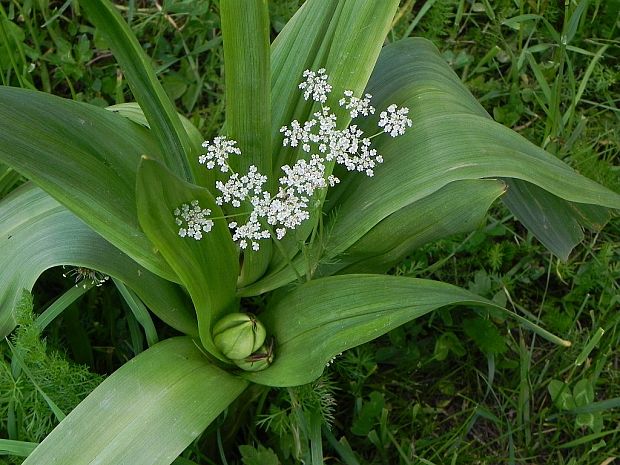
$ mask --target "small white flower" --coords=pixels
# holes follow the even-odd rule
[[[285,126],[280,129],[280,132],[284,134],[283,146],[297,147],[301,141],[303,151],[310,152],[311,131],[318,121],[314,120],[307,121],[303,126],[296,120],[292,121],[290,129]]]
[[[203,237],[203,232],[207,233],[211,231],[214,222],[207,217],[211,214],[211,209],[202,209],[199,204],[198,200],[193,200],[192,202],[183,204],[174,210],[175,222],[180,227],[177,234],[181,237],[190,237],[199,240]]]
[[[325,166],[324,161],[319,155],[312,155],[310,163],[303,159],[298,160],[292,167],[285,165],[281,169],[287,174],[279,179],[280,185],[284,188],[293,188],[298,194],[303,195],[312,196],[316,189],[327,187],[324,177]]]
[[[236,208],[240,207],[242,202],[255,195],[259,195],[262,191],[262,187],[267,181],[267,176],[260,174],[255,166],[251,165],[246,175],[239,177],[239,173],[233,173],[225,184],[220,181],[216,181],[216,187],[223,195],[216,197],[216,203],[221,206],[225,203],[229,203]]]
[[[353,96],[353,90],[346,90],[344,93],[344,98],[340,99],[339,105],[347,110],[349,110],[351,118],[355,118],[359,115],[368,116],[375,113],[375,108],[369,103],[373,95],[366,93],[363,98],[358,98]]]
[[[221,172],[228,172],[228,157],[232,154],[241,155],[241,150],[236,145],[236,141],[228,139],[224,136],[219,136],[214,138],[213,142],[205,141],[202,143],[202,147],[207,149],[207,153],[199,156],[199,164],[205,164],[208,169],[213,169],[217,164]]]
[[[388,107],[386,111],[380,113],[380,119],[378,123],[379,127],[383,128],[386,133],[393,137],[396,137],[405,133],[406,127],[412,127],[412,121],[407,116],[409,112],[409,108],[405,107],[398,108],[394,103]]]
[[[322,68],[316,72],[309,70],[305,70],[303,73],[303,77],[306,81],[301,82],[298,87],[304,91],[304,99],[307,100],[311,99],[316,102],[325,103],[327,99],[327,95],[331,92],[332,86],[327,81],[329,76],[325,74],[326,69]]]
[[[299,148],[310,155],[308,159],[301,158],[291,165],[282,166],[283,174],[280,178],[275,195],[264,189],[267,179],[253,164],[244,175],[233,172],[223,179],[216,181],[216,187],[221,194],[215,198],[218,205],[229,205],[235,208],[250,206],[248,213],[242,212],[244,220],[232,221],[228,223],[234,241],[243,249],[259,250],[261,240],[270,238],[273,230],[276,240],[281,240],[289,230],[294,230],[310,217],[309,207],[316,190],[336,186],[340,181],[335,175],[326,173],[326,162],[333,162],[344,166],[347,170],[363,172],[368,176],[374,176],[374,168],[384,160],[371,145],[371,141],[356,124],[339,131],[337,117],[329,107],[321,105],[321,110],[314,113],[313,118],[303,123],[295,120],[280,129],[284,147]],[[181,237],[191,237],[198,240],[213,227],[213,221],[209,219],[210,210],[200,208],[197,201],[193,201],[174,210],[175,219]],[[199,157],[199,162],[209,169],[216,168],[223,173],[231,172],[228,162],[229,156],[242,154],[236,142],[220,135],[212,141],[202,143],[207,152]],[[325,103],[332,89],[326,71],[322,68],[315,72],[307,70],[303,73],[304,81],[298,87],[304,91],[304,99]],[[379,126],[393,137],[403,134],[412,123],[408,116],[409,109],[390,105],[380,116]],[[352,118],[372,115],[377,110],[370,104],[371,94],[365,94],[361,97],[355,97],[352,90],[347,90],[338,104],[349,112]]]

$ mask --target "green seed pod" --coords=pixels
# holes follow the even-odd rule
[[[274,359],[273,344],[273,337],[269,345],[264,344],[255,352],[249,356],[241,360],[234,360],[234,362],[241,370],[254,372],[263,370],[270,366]]]
[[[254,315],[242,313],[233,313],[227,315],[219,321],[213,328],[213,337],[216,347],[227,357],[232,360],[239,360],[244,359],[259,349],[264,342],[266,337],[266,331],[263,325],[258,321]]]

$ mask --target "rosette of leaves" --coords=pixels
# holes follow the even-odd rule
[[[582,237],[581,227],[602,227],[613,209],[620,209],[620,196],[593,182],[489,117],[427,40],[407,39],[382,47],[399,0],[307,0],[271,45],[267,0],[221,0],[227,101],[225,135],[237,141],[245,156],[236,159],[238,172],[252,164],[275,177],[282,165],[296,161],[303,154],[281,144],[280,128],[294,119],[304,121],[317,109],[302,99],[297,85],[305,69],[327,68],[335,96],[348,89],[358,96],[369,91],[378,110],[392,103],[408,107],[414,126],[401,138],[378,137],[373,141],[386,160],[371,180],[341,173],[342,184],[316,199],[317,206],[306,224],[278,243],[270,240],[257,251],[239,251],[224,221],[217,222],[201,242],[181,238],[170,213],[180,204],[195,199],[214,212],[221,211],[213,198],[214,177],[198,165],[202,137],[192,125],[178,114],[158,81],[147,56],[113,5],[106,0],[81,0],[85,13],[107,40],[126,77],[139,107],[127,105],[106,110],[28,90],[0,87],[0,161],[31,180],[0,202],[0,332],[6,336],[15,326],[13,310],[23,288],[31,289],[38,276],[51,266],[66,265],[88,267],[110,275],[130,289],[162,320],[185,335],[155,344],[106,379],[27,457],[25,464],[169,464],[252,382],[274,387],[301,385],[317,379],[333,355],[378,337],[397,326],[443,306],[461,304],[494,307],[488,300],[445,283],[381,274],[417,246],[479,225],[492,202],[501,197],[521,221],[554,253],[565,258]],[[242,298],[274,293],[256,317],[265,328],[267,341],[258,351],[264,370],[242,369],[253,360],[233,363],[214,344],[213,327],[228,315],[244,312]],[[555,342],[564,342],[516,314],[517,321]]]

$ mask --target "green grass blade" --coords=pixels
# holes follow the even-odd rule
[[[269,368],[260,372],[243,374],[248,380],[271,386],[290,386],[308,383],[319,377],[330,359],[343,351],[372,340],[405,323],[446,305],[486,306],[506,312],[522,324],[555,343],[564,342],[531,322],[483,298],[455,286],[440,282],[402,277],[375,275],[346,275],[313,280],[296,288],[272,302],[265,312],[261,313],[260,317],[275,339],[275,361]]]
[[[56,300],[43,312],[35,320],[34,325],[40,333],[41,332],[70,305],[95,286],[92,282],[86,282],[86,283],[78,285],[77,284],[69,289],[60,297]]]
[[[21,457],[27,457],[36,447],[38,443],[5,439],[0,439],[0,455],[9,455]]]
[[[138,213],[143,229],[178,275],[190,294],[198,317],[199,332],[202,343],[209,352],[225,360],[213,344],[211,330],[213,323],[227,313],[236,310],[236,284],[239,271],[238,250],[231,237],[227,223],[222,219],[216,219],[211,231],[204,234],[202,239],[198,241],[190,237],[179,237],[179,227],[175,222],[174,210],[197,199],[201,208],[210,208],[212,218],[222,218],[223,213],[208,190],[186,182],[175,176],[160,163],[149,159],[143,159],[138,173],[137,186]]]
[[[226,98],[226,133],[229,138],[237,141],[242,153],[241,157],[231,157],[231,165],[237,172],[246,173],[250,165],[256,166],[259,172],[268,175],[272,181],[271,144],[271,99],[270,36],[268,4],[266,0],[221,0],[220,5],[224,51]],[[263,274],[268,266],[272,251],[269,243],[265,243],[259,251],[245,250],[241,282],[253,282]]]
[[[247,383],[210,364],[189,338],[173,338],[157,344],[130,361],[105,380],[55,428],[25,461],[23,465],[47,465],[51,463],[78,465],[83,464],[117,465],[123,463],[135,465],[168,465],[245,389]]]
[[[147,343],[149,347],[157,343],[159,340],[156,329],[147,309],[137,296],[121,282],[115,279],[114,283],[118,290],[129,307],[136,320],[142,327],[145,333]]]
[[[79,266],[94,269],[118,279],[139,295],[149,308],[166,323],[180,331],[193,336],[197,336],[196,320],[187,298],[178,286],[153,274],[99,236],[74,215],[38,187],[28,183],[17,189],[0,202],[0,217],[4,219],[0,224],[0,255],[3,259],[0,271],[0,335],[5,336],[15,327],[13,311],[22,294],[23,289],[31,290],[38,277],[47,269],[61,265]],[[36,324],[42,324],[54,315],[46,313],[45,319]]]
[[[161,148],[162,159],[171,171],[187,180],[193,180],[192,167],[198,167],[187,160],[197,157],[197,148],[191,142],[177,114],[173,104],[158,81],[149,58],[144,51],[130,28],[120,15],[113,3],[106,0],[82,0],[79,5],[84,8],[89,19],[105,37],[122,69],[133,93],[151,126]]]
[[[32,180],[110,242],[150,270],[170,280],[178,279],[160,256],[153,253],[152,245],[139,228],[135,202],[135,178],[140,155],[145,154],[159,159],[160,152],[149,130],[111,112],[92,106],[63,99],[42,93],[7,87],[0,87],[0,160]]]

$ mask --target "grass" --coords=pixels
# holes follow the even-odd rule
[[[326,375],[311,386],[285,390],[250,389],[187,451],[178,463],[297,464],[301,457],[323,454],[326,463],[361,464],[610,464],[620,459],[620,335],[618,307],[620,303],[620,224],[616,217],[603,232],[587,232],[582,245],[563,263],[548,252],[498,203],[480,230],[424,246],[392,271],[397,274],[448,281],[539,318],[547,328],[572,342],[570,349],[553,346],[494,314],[463,308],[446,309],[398,329],[372,343],[343,353],[329,368]],[[509,0],[470,2],[462,0],[403,1],[388,40],[416,34],[430,38],[491,115],[609,188],[620,191],[618,84],[618,2],[599,0],[572,2]],[[44,344],[26,316],[11,342],[21,357],[4,344],[1,351],[2,388],[0,437],[38,442],[58,419],[42,392],[66,414],[100,378],[148,346],[138,322],[110,282],[83,295],[46,329]],[[131,100],[126,82],[101,39],[81,15],[77,3],[12,1],[0,6],[0,83],[33,88],[102,106]],[[217,1],[177,0],[158,3],[130,1],[119,6],[149,53],[168,93],[208,139],[217,134],[224,117],[221,41]],[[73,285],[53,269],[42,277],[34,292],[35,310],[42,309]],[[274,36],[302,1],[279,0],[270,3]],[[0,193],[4,194],[20,180],[12,173],[0,170]],[[67,386],[73,395],[58,397],[57,386]]]

